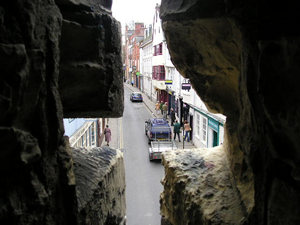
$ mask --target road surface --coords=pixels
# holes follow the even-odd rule
[[[131,92],[128,88],[124,87],[124,101],[125,105],[122,123],[124,146],[124,155],[126,179],[126,191],[127,225],[159,225],[161,220],[160,211],[159,197],[162,190],[162,186],[160,182],[164,175],[164,169],[160,162],[150,162],[148,158],[148,149],[149,147],[146,135],[144,129],[144,122],[151,117],[151,113],[143,103],[132,103],[129,98]]]

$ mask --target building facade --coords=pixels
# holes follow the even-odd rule
[[[144,30],[144,35],[142,40],[136,36],[137,31],[126,32],[133,35],[127,35],[126,49],[127,53],[128,77],[129,81],[134,81],[134,85],[147,95],[153,101],[168,103],[168,115],[172,107],[175,112],[176,118],[183,127],[185,120],[189,122],[192,128],[191,139],[195,146],[200,147],[213,147],[223,143],[224,133],[224,126],[226,119],[224,115],[210,113],[203,102],[192,87],[188,78],[184,78],[177,70],[173,64],[168,50],[159,15],[160,6],[157,4],[154,11],[153,24]],[[139,57],[137,57],[136,48],[139,48]],[[135,29],[139,28],[135,24]],[[138,65],[138,60],[140,60]]]
[[[65,131],[65,135],[69,137],[69,142],[71,147],[83,147],[88,149],[96,147],[100,147],[102,142],[103,136],[103,132],[105,125],[105,119],[89,119],[79,118],[73,119],[63,119]]]
[[[140,66],[141,72],[140,76],[141,82],[141,91],[144,92],[152,101],[152,91],[153,93],[152,86],[152,58],[153,54],[152,33],[152,25],[149,25],[145,30],[144,35],[144,39],[140,47],[140,61],[141,65]]]
[[[126,51],[124,55],[125,57],[124,68],[125,66],[125,79],[127,80],[135,86],[139,88],[141,88],[141,82],[139,77],[140,73],[140,45],[144,38],[144,23],[134,23],[134,27],[126,25],[125,30],[125,51]]]
[[[152,77],[153,95],[153,99],[160,102],[168,102],[168,96],[166,87],[165,83],[166,77],[165,65],[166,63],[165,59],[166,49],[166,44],[163,32],[161,25],[161,21],[159,17],[159,10],[160,8],[158,4],[157,4],[155,8],[155,11],[153,19],[153,47],[152,70]]]

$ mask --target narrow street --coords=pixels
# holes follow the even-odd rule
[[[151,113],[147,108],[144,103],[132,103],[129,98],[131,92],[128,88],[124,87],[124,102],[125,106],[122,123],[123,129],[124,153],[126,180],[126,194],[127,216],[127,225],[156,225],[160,224],[159,196],[162,190],[162,186],[160,182],[164,174],[163,166],[158,162],[150,162],[148,158],[148,150],[149,146],[147,142],[147,138],[144,131],[144,122],[151,117]]]

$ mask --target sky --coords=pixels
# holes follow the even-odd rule
[[[156,3],[161,3],[161,0],[113,0],[112,9],[112,14],[115,19],[121,22],[122,28],[122,32],[124,28],[126,23],[130,23],[131,21],[138,22],[143,22],[147,26],[150,24],[152,24],[154,13]]]

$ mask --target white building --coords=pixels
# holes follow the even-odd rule
[[[104,128],[104,122],[99,119],[89,119],[79,118],[73,119],[63,119],[65,132],[65,135],[69,137],[69,142],[71,147],[83,147],[89,149],[89,148],[98,147],[101,145],[100,141],[100,137]]]
[[[165,39],[162,28],[161,23],[161,21],[159,17],[159,10],[160,8],[158,4],[157,4],[155,8],[155,11],[153,19],[153,47],[152,70],[152,79],[153,95],[153,99],[157,101],[169,102],[168,101],[168,96],[166,87],[165,82],[166,78],[166,74],[165,67],[166,63],[165,58],[166,60],[165,54],[167,53],[167,49]]]
[[[141,47],[141,65],[144,82],[144,92],[149,96],[152,101],[162,101],[168,103],[169,113],[171,108],[175,109],[176,117],[182,125],[186,119],[190,124],[192,128],[191,139],[195,146],[200,147],[213,147],[223,143],[224,133],[224,125],[226,118],[220,114],[213,114],[208,111],[205,105],[192,87],[189,80],[183,77],[176,69],[171,60],[164,35],[161,25],[161,21],[159,17],[159,5],[156,5],[155,10],[153,24],[153,38],[151,43],[144,41]],[[153,46],[153,50],[150,52],[150,46]],[[152,56],[152,65],[150,65],[151,59]],[[152,72],[149,71],[152,66]],[[152,86],[150,81],[152,77]]]
[[[150,26],[145,29],[144,41],[141,43],[140,50],[140,63],[141,73],[140,77],[142,81],[141,87],[142,87],[141,91],[144,92],[152,101],[152,94],[153,90],[152,85],[152,60],[153,54],[152,33],[152,25],[148,25]]]

